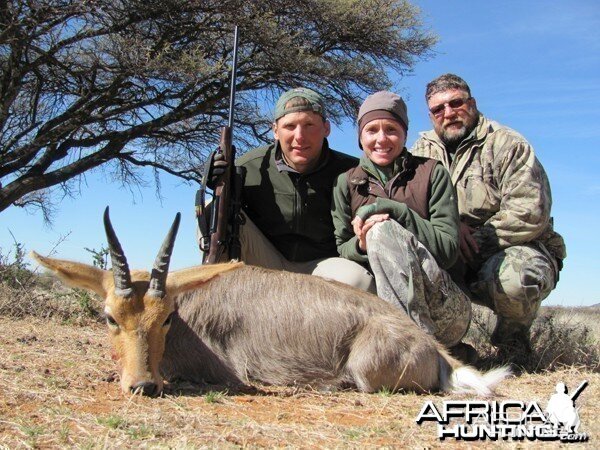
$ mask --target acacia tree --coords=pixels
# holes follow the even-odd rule
[[[36,205],[47,212],[49,188],[56,186],[65,189],[84,172],[102,166],[123,183],[139,182],[139,166],[150,166],[188,180],[200,180],[200,169],[209,150],[214,148],[228,112],[233,25],[239,25],[241,39],[238,54],[235,141],[240,148],[267,139],[269,112],[267,107],[283,89],[299,86],[311,87],[325,96],[333,121],[355,116],[358,104],[366,93],[391,86],[389,75],[401,76],[412,69],[417,59],[427,57],[436,38],[421,25],[418,10],[406,1],[383,0],[175,0],[0,0],[0,212],[11,205]]]

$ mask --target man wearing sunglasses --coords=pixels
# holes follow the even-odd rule
[[[434,129],[421,134],[411,150],[413,154],[441,160],[449,171],[457,193],[460,218],[460,259],[451,270],[454,279],[467,293],[473,302],[490,307],[498,318],[490,341],[499,348],[499,356],[526,367],[531,353],[529,329],[535,318],[541,302],[556,285],[566,251],[562,237],[554,231],[551,210],[551,193],[547,177],[530,144],[518,133],[480,114],[467,82],[453,74],[445,74],[431,81],[426,87],[426,100]]]

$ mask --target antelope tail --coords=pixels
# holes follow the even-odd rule
[[[463,365],[444,351],[440,351],[439,362],[440,390],[456,394],[474,394],[481,397],[491,397],[494,393],[495,388],[505,379],[512,374],[510,368],[505,366],[494,369],[483,373],[470,366]]]

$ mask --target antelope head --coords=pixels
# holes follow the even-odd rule
[[[112,264],[112,272],[85,264],[43,257],[32,251],[32,256],[41,264],[54,272],[69,285],[89,289],[104,298],[104,311],[110,339],[119,364],[121,389],[126,393],[142,393],[149,396],[156,396],[162,393],[163,379],[158,368],[164,352],[166,337],[175,309],[175,297],[183,292],[197,288],[219,274],[238,267],[243,263],[218,264],[194,267],[169,274],[168,269],[180,220],[178,213],[160,249],[151,272],[130,270],[124,253],[111,224],[108,206],[104,213],[104,223]]]

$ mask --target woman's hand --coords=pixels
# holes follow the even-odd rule
[[[358,238],[358,244],[361,251],[366,252],[367,248],[366,241],[366,236],[368,231],[377,223],[389,220],[389,213],[381,213],[379,214],[374,214],[370,216],[364,221],[358,215],[353,219],[351,223],[353,226],[353,230],[355,234]]]

